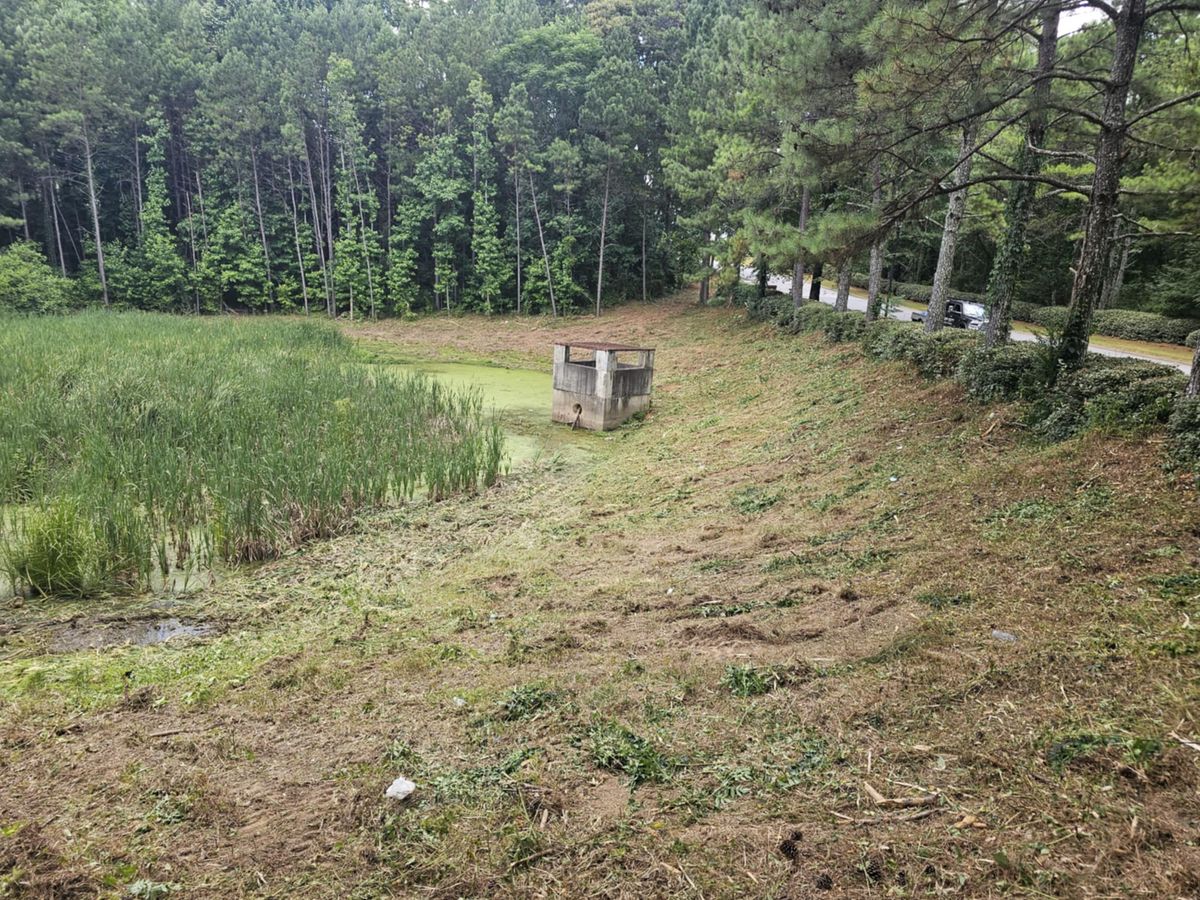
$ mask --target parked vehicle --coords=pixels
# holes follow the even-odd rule
[[[957,300],[947,300],[944,323],[946,327],[952,327],[973,330],[980,330],[987,324],[988,316],[986,308],[982,304]],[[913,311],[911,317],[914,322],[925,322],[927,315],[927,311]]]

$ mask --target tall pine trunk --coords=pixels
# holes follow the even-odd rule
[[[545,269],[553,317],[557,318],[557,308],[554,294],[551,270],[537,202],[536,191],[531,170],[528,174],[531,192],[531,198]]]
[[[102,290],[103,303],[107,308],[110,304],[110,300],[101,237],[98,196],[94,178],[92,149],[86,119],[84,121],[81,133],[85,160],[86,178],[97,258],[98,274]]]
[[[268,302],[273,306],[275,297],[269,247],[266,233],[261,201],[256,148],[252,145],[250,149],[254,190],[255,207],[264,260],[264,266],[268,295]]]
[[[322,279],[322,284],[325,295],[325,305],[327,314],[332,307],[332,281],[328,263],[325,254],[321,217],[313,174],[307,133],[302,131],[304,142],[304,153],[303,157],[304,173],[309,195],[310,210],[312,218],[313,237]]]
[[[1079,367],[1086,357],[1093,315],[1103,291],[1113,233],[1112,228],[1116,214],[1126,129],[1125,110],[1140,43],[1145,27],[1146,0],[1126,0],[1114,21],[1116,39],[1109,76],[1104,87],[1105,98],[1095,155],[1095,164],[1084,236],[1077,261],[1059,361],[1067,368]]]
[[[191,280],[193,295],[193,308],[196,315],[200,315],[201,307],[197,273],[198,261],[196,247],[195,226],[191,204],[191,198],[190,191],[186,191],[183,196],[188,226],[189,246],[189,251],[191,266]]]
[[[332,319],[337,317],[337,305],[335,271],[333,209],[333,164],[328,135],[323,123],[318,138],[320,173],[322,181],[322,198],[324,210],[324,234],[325,238],[327,267],[329,283],[328,294],[328,312]]]
[[[362,199],[362,190],[353,153],[350,156],[350,167],[354,179],[361,229],[361,234],[368,288],[369,300],[369,316],[373,321],[376,317],[376,308],[370,254],[367,239],[367,224]],[[449,299],[446,305],[449,306]]]
[[[794,308],[798,308],[804,303],[803,284],[805,265],[803,250],[799,249],[793,265],[791,293]],[[810,188],[806,186],[802,189],[801,206],[799,215],[798,230],[799,239],[803,239],[809,217],[810,205]]]
[[[602,215],[600,233],[599,254],[595,314],[598,318],[601,314],[601,303],[606,229],[610,190],[611,162],[606,169],[605,184],[602,206]]]
[[[24,238],[27,242],[32,240],[28,218],[26,198],[22,178],[19,174],[17,177],[17,194],[19,201],[23,226]]]
[[[642,216],[641,257],[642,295],[643,304],[647,301],[647,278],[646,245],[646,231],[647,229],[645,205],[643,201]]]
[[[201,225],[205,248],[206,252],[208,248],[208,233],[205,209],[203,196],[202,183],[199,170],[195,172],[197,191],[197,198],[201,219]]]
[[[1035,186],[1034,182],[1022,180],[1011,184],[1005,212],[1006,230],[997,252],[986,290],[985,303],[989,313],[985,336],[986,346],[991,347],[1008,340],[1011,328],[1011,305],[1024,252],[1026,232]],[[1041,167],[1041,158],[1034,148],[1040,148],[1044,142],[1046,130],[1045,110],[1050,94],[1052,72],[1056,64],[1059,18],[1059,9],[1055,6],[1044,11],[1042,18],[1035,86],[1031,100],[1030,118],[1024,137],[1025,142],[1018,152],[1015,167],[1019,174],[1030,176],[1037,174]]]
[[[875,236],[870,249],[866,309],[864,315],[865,321],[869,323],[875,320],[880,302],[880,294],[884,259],[886,251],[886,241],[882,232]],[[872,208],[876,215],[881,214],[883,206],[882,177],[880,158],[876,156],[872,162],[872,177],[873,183]]]
[[[818,260],[813,267],[808,296],[809,301],[819,301],[822,284],[822,280],[824,267],[824,260]]]
[[[851,285],[852,269],[852,260],[848,257],[840,266],[838,272],[837,293],[834,307],[835,311],[842,312],[847,311]]]
[[[968,189],[965,185],[969,180],[974,156],[972,152],[976,126],[974,121],[963,127],[958,160],[953,176],[956,187],[949,196],[938,260],[924,329],[926,333],[934,333],[944,326],[946,303],[953,271],[957,241],[966,212]]]
[[[303,256],[299,230],[299,214],[291,158],[288,162],[288,173],[289,195],[291,209],[295,249],[297,257],[298,269],[302,293],[304,312],[307,317],[310,313],[310,304]]]
[[[57,186],[55,177],[52,172],[47,186],[51,202],[51,216],[53,223],[55,242],[60,272],[64,278],[67,274],[60,224],[60,214],[57,199]]]
[[[1110,268],[1098,307],[1100,309],[1112,308],[1118,301],[1128,263],[1132,241],[1130,235],[1122,238],[1118,235],[1120,219],[1114,218],[1114,240],[1110,249]]]
[[[521,245],[520,210],[520,191],[519,168],[514,158],[514,184],[515,218],[516,264],[516,287],[517,291],[516,302],[516,313],[520,315],[522,300],[522,268]]]
[[[144,202],[142,190],[142,174],[140,140],[136,125],[133,132],[133,151],[134,165],[133,184],[135,229],[139,237],[143,234],[144,227],[143,222]]]
[[[1185,389],[1184,396],[1188,398],[1200,398],[1200,344],[1198,344],[1193,357],[1189,379]]]

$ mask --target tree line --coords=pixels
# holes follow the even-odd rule
[[[418,5],[356,0],[324,3],[305,0],[133,0],[16,0],[0,9],[0,69],[6,101],[0,114],[0,235],[37,245],[49,268],[77,278],[89,302],[165,310],[298,310],[359,317],[426,309],[531,312],[600,309],[606,296],[655,296],[677,284],[685,251],[674,243],[675,197],[664,187],[660,161],[672,75],[686,44],[685,9],[669,3],[557,6],[529,0],[466,0]]]
[[[872,318],[887,281],[931,282],[927,329],[938,330],[950,290],[979,291],[992,311],[987,341],[1005,340],[1014,301],[1068,306],[1060,353],[1066,367],[1081,363],[1095,310],[1120,304],[1182,317],[1198,317],[1195,156],[1200,140],[1200,74],[1191,50],[1200,4],[1185,0],[644,0],[445,0],[421,5],[361,0],[15,0],[0,8],[0,242],[14,245],[7,263],[71,278],[71,296],[93,303],[180,311],[289,310],[356,316],[435,310],[537,313],[600,309],[614,298],[655,296],[686,280],[699,279],[702,296],[731,291],[743,260],[792,276],[794,302],[804,303],[804,280],[836,282],[841,307],[857,274],[865,276]],[[1084,11],[1086,27],[1064,29]]]

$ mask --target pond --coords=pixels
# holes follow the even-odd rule
[[[433,361],[405,360],[387,364],[395,371],[411,371],[423,373],[454,389],[475,388],[482,394],[485,407],[495,411],[504,428],[511,467],[515,469],[554,457],[569,458],[587,454],[601,438],[596,434],[552,424],[550,420],[552,381],[550,373],[530,370],[479,364]]]

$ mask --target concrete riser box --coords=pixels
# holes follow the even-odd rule
[[[652,349],[625,347],[620,345],[583,343],[572,345],[560,344],[555,346],[553,386],[552,421],[598,431],[616,428],[632,416],[649,408],[653,375],[654,353]],[[594,359],[574,361],[570,356],[571,346],[594,351]],[[617,353],[637,353],[637,364],[619,363]]]
[[[650,409],[650,395],[603,400],[595,397],[582,397],[574,393],[555,389],[553,393],[552,421],[574,425],[581,428],[600,431],[614,429],[639,412]]]

